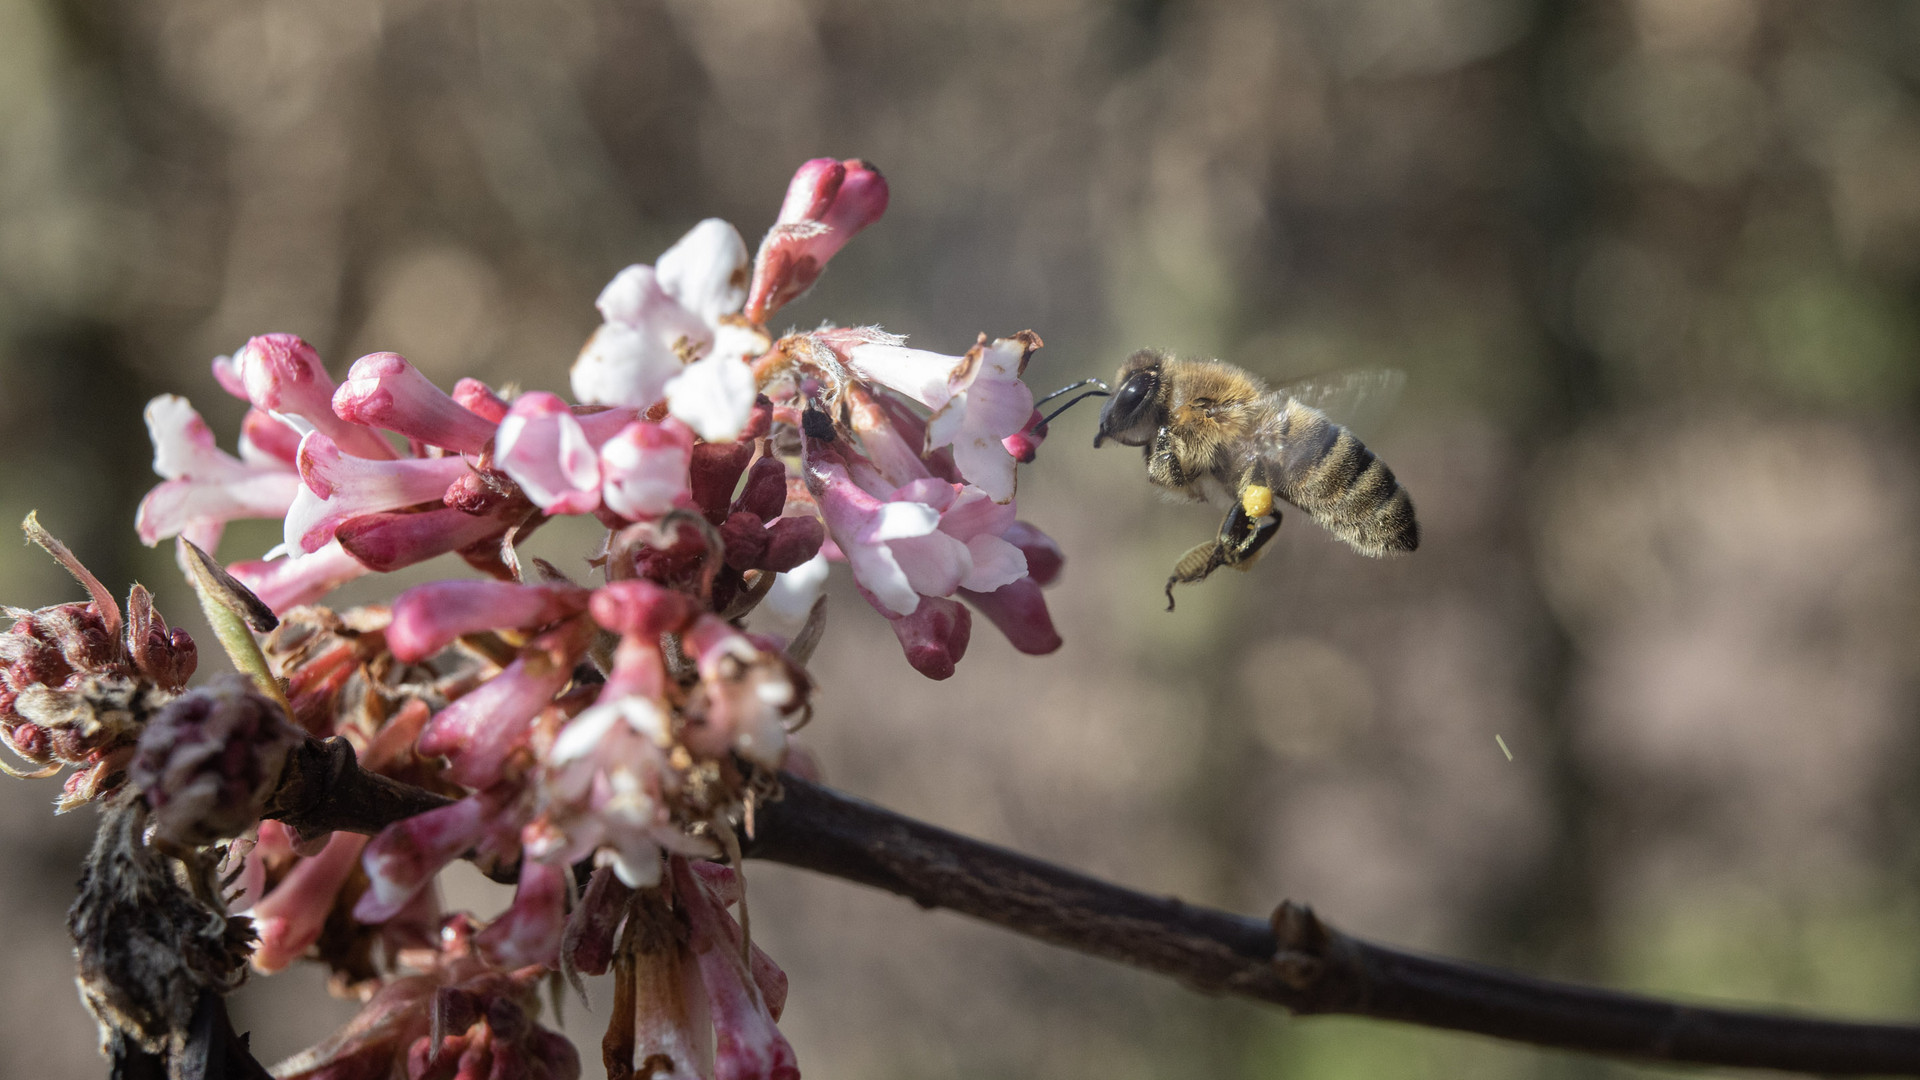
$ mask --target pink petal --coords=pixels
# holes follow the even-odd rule
[[[1003,538],[1021,549],[1026,558],[1029,576],[1040,586],[1050,585],[1056,580],[1064,565],[1064,554],[1052,538],[1035,526],[1025,521],[1016,521],[1002,532]]]
[[[314,602],[341,585],[369,572],[369,567],[349,553],[336,541],[315,552],[272,561],[249,561],[232,564],[227,569],[276,613]]]
[[[709,218],[699,223],[657,259],[655,266],[657,283],[665,293],[708,325],[716,324],[722,316],[739,312],[746,297],[745,281],[749,258],[746,246],[738,231],[723,219]]]
[[[551,514],[589,513],[599,505],[600,472],[598,456],[571,410],[556,396],[542,392],[525,394],[514,402],[496,437],[496,465],[519,485],[536,506]]]

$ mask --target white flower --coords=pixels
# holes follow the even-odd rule
[[[576,400],[590,404],[628,405],[643,410],[658,402],[689,358],[720,353],[715,345],[725,318],[738,312],[745,299],[748,259],[745,244],[731,225],[719,219],[706,219],[662,255],[655,266],[633,265],[618,273],[596,300],[604,321],[586,345],[570,374]]]

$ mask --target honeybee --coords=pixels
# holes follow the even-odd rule
[[[1197,583],[1224,565],[1247,570],[1280,526],[1279,500],[1296,506],[1358,552],[1375,557],[1415,551],[1420,539],[1411,499],[1382,460],[1315,405],[1359,396],[1398,381],[1394,373],[1364,372],[1270,389],[1258,377],[1223,361],[1178,359],[1153,350],[1140,350],[1121,366],[1100,415],[1095,447],[1108,440],[1142,448],[1149,482],[1194,501],[1205,501],[1226,513],[1217,537],[1195,547],[1179,559],[1166,583],[1168,610],[1174,610],[1174,585]]]

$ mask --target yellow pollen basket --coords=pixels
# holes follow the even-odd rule
[[[1256,519],[1271,513],[1274,497],[1271,488],[1261,485],[1250,485],[1242,490],[1240,497],[1241,507],[1249,519]]]

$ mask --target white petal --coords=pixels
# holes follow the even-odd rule
[[[738,436],[750,419],[757,392],[757,388],[751,367],[739,358],[713,354],[689,365],[665,386],[669,411],[708,441],[730,440]]]
[[[684,307],[711,325],[717,323],[720,316],[737,313],[746,299],[748,251],[741,236],[731,224],[719,218],[709,218],[699,223],[657,260],[656,274],[660,287]]]
[[[902,393],[931,408],[939,409],[951,399],[950,379],[964,358],[891,345],[870,343],[855,346],[848,353],[849,362],[861,375]]]
[[[550,756],[552,762],[559,764],[586,756],[605,739],[608,734],[622,718],[620,705],[616,702],[593,705],[576,716],[560,733],[552,745]]]
[[[928,535],[938,528],[940,514],[933,507],[917,502],[888,502],[879,507],[873,522],[864,532],[863,541],[877,543]]]
[[[570,380],[575,399],[584,404],[624,405],[646,410],[661,399],[667,383],[685,368],[680,356],[657,334],[651,334],[624,323],[610,322],[602,325],[589,340],[571,369]]]

